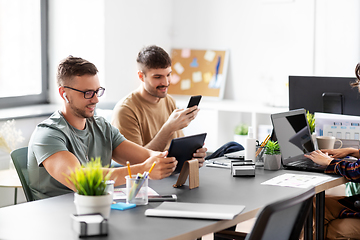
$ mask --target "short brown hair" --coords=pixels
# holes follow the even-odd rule
[[[78,57],[74,57],[70,55],[70,56],[61,61],[58,67],[57,76],[57,80],[58,86],[62,86],[68,81],[72,79],[73,77],[78,76],[82,76],[87,74],[92,75],[96,75],[98,71],[98,70],[94,64],[84,59]]]
[[[355,74],[356,78],[357,78],[355,82],[349,84],[353,87],[358,87],[358,88],[360,92],[360,63],[358,63],[355,69]]]
[[[160,47],[153,45],[145,47],[138,53],[137,59],[137,62],[139,66],[139,70],[143,71],[145,73],[147,70],[152,69],[167,68],[171,66],[171,59],[167,52],[163,49]]]

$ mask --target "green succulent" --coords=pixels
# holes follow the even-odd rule
[[[265,146],[265,154],[270,155],[275,155],[280,154],[280,147],[277,141],[275,141],[269,140]]]
[[[101,163],[100,157],[95,159],[92,158],[88,163],[77,168],[73,172],[72,169],[70,175],[66,175],[66,182],[71,183],[75,186],[76,191],[79,195],[96,196],[102,195],[106,195],[106,181],[109,180],[112,173],[110,170],[105,176],[104,172],[103,167]],[[107,167],[109,166],[104,166]]]
[[[307,110],[306,117],[307,115],[307,120],[309,125],[310,131],[311,134],[315,132],[315,121],[314,114],[312,114],[308,111]]]
[[[237,125],[234,131],[235,134],[238,135],[247,135],[248,133],[248,125],[246,124],[240,124],[238,125]]]

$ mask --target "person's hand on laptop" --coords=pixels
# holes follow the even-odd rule
[[[354,148],[344,148],[340,149],[325,149],[321,150],[322,152],[327,153],[328,153],[328,155],[333,157],[334,158],[345,158],[347,156],[352,156],[358,158],[359,156],[359,150]]]
[[[307,154],[304,154],[304,156],[310,159],[316,163],[323,166],[328,166],[334,158],[330,156],[326,153],[323,153],[321,150],[317,150]]]
[[[207,149],[208,148],[203,147],[198,149],[197,149],[195,153],[193,153],[193,159],[197,159],[199,163],[199,167],[202,167],[204,163],[206,155]]]

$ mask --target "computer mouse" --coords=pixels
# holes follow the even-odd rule
[[[360,200],[356,200],[354,203],[354,207],[358,209],[360,209]]]

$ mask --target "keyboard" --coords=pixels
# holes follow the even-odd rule
[[[323,170],[327,167],[323,166],[322,166],[316,163],[311,160],[306,158],[307,159],[303,159],[292,162],[287,164],[287,166],[296,167],[304,169],[319,169]]]

